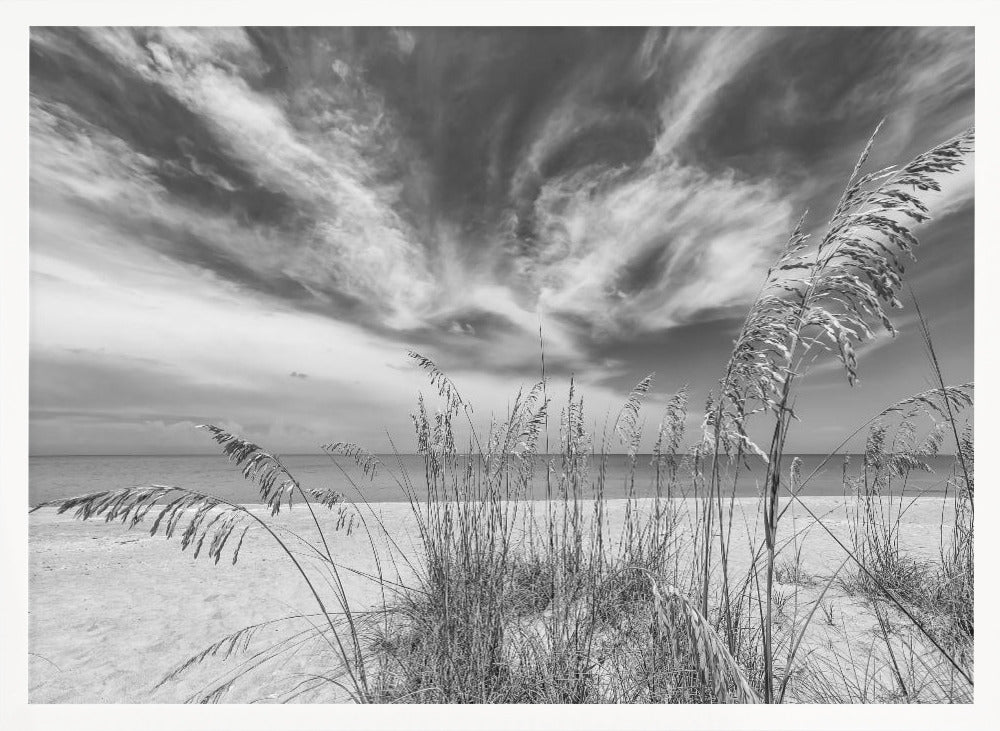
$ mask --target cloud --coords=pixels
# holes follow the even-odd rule
[[[34,28],[31,34],[32,361],[62,363],[39,370],[35,432],[67,435],[57,420],[115,420],[172,440],[172,424],[190,421],[199,402],[218,419],[265,432],[287,410],[302,417],[302,430],[273,431],[275,438],[293,440],[320,433],[324,417],[380,437],[375,419],[421,384],[397,369],[407,348],[428,354],[499,410],[510,384],[537,380],[543,346],[547,375],[576,378],[594,388],[602,408],[652,369],[673,389],[692,378],[706,391],[773,256],[805,207],[814,226],[824,221],[877,119],[890,115],[871,160],[874,165],[902,161],[972,123],[974,95],[971,29],[782,29],[752,28],[606,29]],[[969,164],[930,204],[938,223],[925,229],[931,242],[952,231],[962,244],[950,258],[922,251],[912,274],[929,292],[931,314],[971,307],[971,226],[975,180]],[[122,401],[113,393],[114,363],[93,364],[93,351],[129,364]],[[95,386],[85,403],[60,389],[76,372]],[[896,351],[878,347],[876,360]]]
[[[88,160],[90,169],[73,179],[70,170],[56,170],[74,195],[96,205],[128,188],[133,218],[147,210],[155,215],[153,223],[165,225],[167,238],[183,238],[178,229],[196,229],[199,240],[222,256],[217,269],[238,264],[264,278],[292,280],[322,301],[337,297],[365,304],[389,327],[413,326],[433,293],[426,258],[413,230],[392,207],[399,192],[391,184],[377,183],[379,155],[368,156],[377,141],[378,128],[368,123],[384,115],[376,93],[370,89],[341,93],[364,100],[364,104],[336,105],[336,89],[326,101],[302,112],[296,129],[279,99],[256,91],[242,75],[260,73],[263,63],[241,31],[180,31],[168,29],[139,32],[128,29],[88,29],[88,39],[122,69],[170,95],[206,124],[218,146],[253,178],[255,185],[287,197],[294,206],[293,218],[280,227],[256,227],[170,198],[157,179],[160,166],[170,162],[141,155],[122,141],[77,120],[62,105],[49,108],[62,113],[55,122],[41,118],[48,112],[37,102],[33,111],[35,149],[50,148],[50,159]],[[207,175],[221,187],[232,185],[196,162],[190,165],[194,174]],[[86,183],[102,179],[109,189],[92,191]],[[67,133],[58,123],[67,118],[76,129]],[[54,175],[46,177],[45,184],[57,187]],[[204,253],[201,263],[209,264],[212,252]],[[38,177],[44,162],[33,169]]]
[[[628,71],[662,97],[660,104],[646,108],[605,104],[603,95],[619,81],[618,64],[585,64],[560,85],[558,95],[528,130],[531,135],[512,178],[511,196],[516,205],[507,233],[519,290],[546,312],[584,324],[587,338],[603,338],[621,327],[638,334],[690,322],[751,298],[771,257],[794,223],[785,191],[774,182],[728,169],[709,170],[681,157],[682,144],[719,102],[727,87],[772,40],[771,32],[743,29],[648,32],[629,60]]]
[[[742,28],[723,28],[719,29],[698,29],[690,33],[671,33],[662,45],[662,64],[683,66],[683,71],[675,89],[668,93],[660,108],[662,129],[656,140],[656,153],[662,156],[673,152],[711,111],[719,96],[775,36],[772,29]]]
[[[122,110],[150,128],[123,138],[84,114],[80,98],[40,82],[32,104],[33,175],[41,206],[54,194],[89,208],[90,225],[122,228],[136,241],[250,287],[341,318],[361,319],[374,329],[471,334],[461,313],[477,309],[531,333],[539,309],[586,323],[589,338],[622,326],[637,333],[697,320],[721,308],[745,302],[812,183],[791,191],[782,177],[700,162],[692,156],[710,121],[734,117],[733,99],[756,85],[789,39],[793,54],[817,45],[817,34],[784,35],[773,29],[679,29],[614,35],[593,54],[579,51],[528,100],[509,86],[495,90],[511,99],[488,129],[496,141],[515,134],[520,141],[490,161],[482,175],[510,177],[494,228],[478,226],[476,210],[435,210],[433,191],[458,170],[440,168],[421,146],[420,119],[400,90],[401,79],[368,71],[373,60],[344,36],[277,31],[271,36],[234,29],[89,29],[74,31],[37,29],[32,45],[52,63],[67,65],[84,53],[101,54],[120,83],[141,88],[151,104],[177,104],[186,112],[180,128],[157,129],[158,120],[142,110]],[[929,75],[937,71],[966,84],[964,34],[918,34],[921,51],[912,36],[893,34],[885,47],[893,63],[873,68],[840,98],[866,108],[886,88],[909,100],[928,98]],[[501,56],[491,36],[476,37],[483,61],[470,66],[465,83],[489,89],[501,82],[492,67],[513,66],[520,56]],[[423,51],[415,31],[390,31],[381,42],[390,51],[433,74],[453,68]],[[158,133],[188,140],[169,155],[148,140]],[[445,52],[471,53],[464,35],[439,38]],[[187,196],[176,175],[212,189],[204,200]],[[792,90],[818,70],[808,65],[790,72]],[[920,71],[904,82],[898,66],[910,59]],[[445,93],[437,78],[427,87],[432,95]],[[205,130],[188,138],[185,123]],[[875,45],[867,40],[857,47],[870,55]],[[571,335],[553,331],[553,342]],[[903,139],[892,132],[889,146]]]
[[[538,219],[547,234],[524,262],[524,268],[538,283],[544,308],[585,318],[603,331],[625,326],[639,332],[691,322],[702,312],[745,301],[753,296],[773,255],[794,224],[790,205],[768,181],[743,180],[731,173],[713,176],[703,171],[668,160],[654,160],[634,171],[584,171],[546,184],[536,204]]]

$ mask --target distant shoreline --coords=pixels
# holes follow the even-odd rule
[[[239,504],[258,499],[258,488],[245,480],[224,455],[129,456],[79,455],[32,457],[28,466],[28,502],[32,505],[70,497],[143,484],[168,484],[191,489]],[[362,496],[369,502],[408,502],[406,491],[399,483],[401,472],[423,485],[424,457],[411,455],[382,455],[377,458],[383,463],[372,478],[359,473],[348,457],[337,458],[337,463],[347,470],[347,475],[339,471],[328,455],[281,455],[285,465],[306,489],[333,489],[352,499]],[[593,456],[590,460],[590,474],[582,491],[589,494],[602,471],[606,498],[626,498],[628,484],[638,497],[655,497],[655,472],[653,455],[641,454],[634,462],[634,475],[626,455]],[[786,455],[781,464],[781,475],[788,475],[793,458],[799,458],[805,495],[843,496],[843,464],[849,460],[848,475],[856,477],[863,463],[862,455],[802,455]],[[952,478],[953,458],[942,456],[929,461],[932,471],[914,471],[906,481],[906,495],[939,495],[952,488],[946,484]],[[765,464],[757,458],[746,462],[735,485],[738,496],[756,497],[765,476]],[[556,472],[562,469],[561,455],[536,456],[528,498],[545,499],[545,466],[550,463]],[[691,491],[690,481],[682,476],[677,494]],[[896,495],[902,482],[893,481],[892,493]],[[417,498],[425,497],[423,489],[417,489]]]
[[[68,458],[192,458],[212,457],[223,460],[218,451],[210,452],[199,453],[107,454],[28,454],[29,459]],[[863,452],[839,452],[831,454],[824,452],[790,452],[785,454],[783,458],[805,457],[812,458],[859,457],[863,456]],[[328,453],[320,452],[277,452],[281,457],[328,457]],[[625,457],[628,453],[610,452],[603,455],[595,454],[591,456]],[[561,457],[560,453],[552,453],[547,455],[537,454],[536,459]],[[398,453],[400,457],[420,457],[420,453],[410,452]],[[640,462],[643,457],[653,457],[653,453],[639,452],[636,457]],[[941,458],[954,458],[956,454],[942,452],[935,456]],[[395,453],[373,453],[378,457],[396,457]],[[685,452],[662,456],[684,457],[689,454]],[[750,455],[745,455],[749,459],[760,459]]]

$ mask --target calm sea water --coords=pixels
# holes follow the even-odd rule
[[[259,501],[254,485],[243,479],[238,470],[223,457],[214,455],[199,456],[59,456],[31,457],[29,461],[29,504],[93,492],[152,483],[174,485],[207,492],[230,501],[249,504]],[[358,493],[325,455],[294,455],[281,458],[305,488],[334,488],[353,498]],[[933,473],[914,473],[907,484],[907,492],[917,494],[923,490],[931,494],[942,492],[952,467],[952,457],[939,457],[932,462]],[[395,502],[407,499],[391,475],[382,470],[372,482],[358,475],[355,480],[369,502]],[[842,495],[842,457],[834,457],[806,486],[802,494],[819,495]],[[605,494],[609,499],[625,495],[625,457],[612,455],[608,460]],[[635,486],[638,496],[653,496],[653,473],[648,455],[638,457]],[[764,474],[763,463],[758,463],[742,475],[737,485],[737,495],[755,496]],[[401,462],[420,495],[424,470],[422,456],[404,455]],[[808,476],[824,459],[819,455],[801,455],[803,477]],[[535,471],[536,497],[544,497],[544,471],[540,464]],[[384,456],[383,460],[399,475],[395,456]],[[353,466],[347,459],[340,462],[354,474]],[[860,457],[854,456],[851,464],[857,468],[861,463]],[[783,468],[786,475],[791,459],[789,455]]]

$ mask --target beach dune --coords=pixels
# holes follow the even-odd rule
[[[99,521],[81,522],[46,508],[30,514],[30,703],[169,703],[190,701],[253,663],[254,652],[308,627],[316,608],[312,595],[287,558],[263,532],[250,533],[235,566],[226,553],[219,563],[181,551],[178,538],[151,537],[141,525],[132,530]],[[287,701],[310,674],[331,671],[334,658],[328,647],[312,645],[295,647],[236,681],[217,699],[224,702]],[[381,606],[380,586],[363,575],[378,572],[370,540],[364,529],[329,533],[331,552],[347,570],[341,572],[353,612]],[[419,555],[419,542],[411,507],[403,502],[372,505],[399,549],[392,552],[378,539],[384,576],[407,584],[416,578],[405,562]],[[813,620],[806,637],[817,649],[841,642],[862,642],[875,623],[861,600],[833,586],[826,598],[837,620],[833,626]],[[843,550],[796,505],[781,523],[783,535],[803,528],[801,557],[804,575],[827,577],[845,559]],[[920,497],[905,513],[899,544],[914,557],[936,558],[943,507],[950,511],[950,501]],[[292,617],[260,628],[246,649],[225,660],[213,656],[162,685],[161,678],[194,655],[242,627]],[[740,498],[735,507],[730,570],[735,575],[749,567],[749,535],[760,534],[757,499]],[[840,540],[850,544],[843,498],[809,497],[806,504]],[[296,508],[278,518],[279,523],[305,537],[314,529],[307,510]],[[822,581],[799,587],[797,621],[801,621],[821,588]],[[293,698],[304,702],[346,700],[330,686]],[[606,505],[611,535],[621,523],[625,500],[612,500]]]

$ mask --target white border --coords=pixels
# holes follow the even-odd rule
[[[466,1],[307,3],[290,0],[263,2],[175,2],[6,2],[0,5],[0,81],[4,93],[0,129],[2,172],[0,263],[0,426],[0,554],[2,558],[0,630],[0,727],[7,729],[213,729],[411,728],[416,729],[636,729],[645,728],[730,729],[993,728],[1000,711],[998,703],[997,623],[987,617],[997,605],[995,531],[987,531],[997,516],[996,463],[990,448],[999,434],[989,415],[978,420],[976,437],[980,447],[980,506],[977,548],[979,579],[976,590],[981,616],[976,662],[977,700],[973,706],[784,706],[780,708],[717,706],[508,706],[504,707],[406,706],[169,706],[27,705],[27,636],[28,272],[28,26],[33,25],[238,25],[761,25],[976,25],[977,115],[976,190],[983,204],[976,213],[976,372],[986,375],[977,391],[978,415],[997,414],[997,305],[989,284],[1000,278],[997,193],[998,150],[996,142],[1000,59],[1000,14],[989,0],[936,2],[857,0],[632,1],[602,2],[567,0],[475,3]]]

